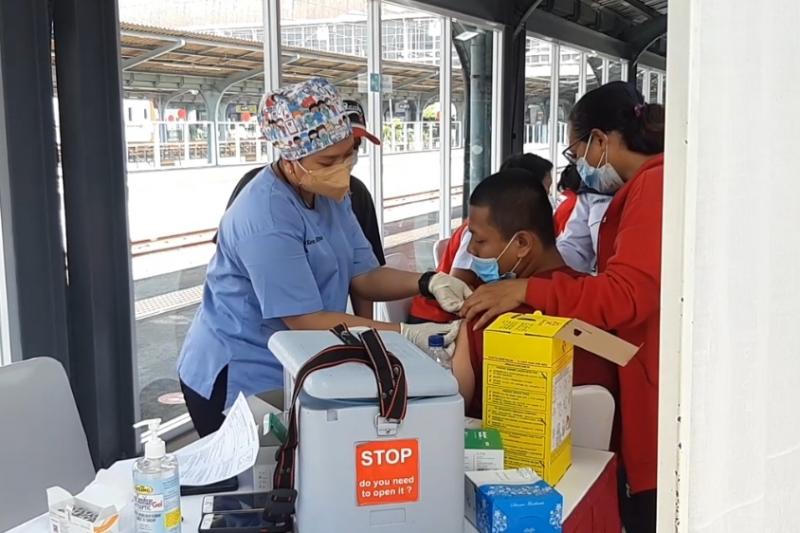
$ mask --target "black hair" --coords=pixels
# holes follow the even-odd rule
[[[581,137],[587,137],[593,128],[604,132],[619,131],[628,149],[641,154],[651,155],[664,152],[664,109],[662,105],[645,103],[643,97],[632,83],[617,81],[599,87],[585,94],[572,108],[569,119],[573,129]]]
[[[500,170],[517,169],[527,170],[539,183],[543,183],[548,174],[552,171],[553,165],[550,161],[537,155],[530,153],[522,153],[512,155],[505,160],[501,165]]]
[[[564,168],[560,176],[557,187],[559,191],[569,190],[578,193],[581,186],[582,181],[575,165],[571,164]]]
[[[547,249],[555,245],[555,232],[553,222],[553,212],[547,193],[538,181],[532,180],[529,172],[518,168],[509,168],[487,177],[476,186],[470,197],[470,205],[477,207],[488,207],[491,222],[505,238],[510,239],[519,231],[527,230],[535,233]]]

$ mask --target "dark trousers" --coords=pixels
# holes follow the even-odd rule
[[[206,399],[181,381],[180,383],[186,405],[196,431],[201,438],[218,430],[221,426],[225,418],[223,414],[227,392],[228,365],[226,365],[219,373],[214,383],[210,398]]]
[[[633,494],[629,494],[626,477],[624,471],[620,469],[619,476],[619,500],[621,517],[626,533],[656,533],[656,527],[657,491],[654,489]]]

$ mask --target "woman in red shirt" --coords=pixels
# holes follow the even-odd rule
[[[654,532],[656,525],[656,500],[658,411],[659,320],[663,170],[664,111],[660,105],[646,104],[633,86],[624,82],[613,82],[589,92],[574,106],[569,119],[569,147],[563,152],[568,161],[575,162],[584,184],[601,193],[615,193],[599,229],[597,276],[577,277],[556,273],[549,279],[535,278],[501,281],[479,287],[465,303],[461,312],[469,321],[477,317],[476,328],[483,327],[500,314],[525,304],[551,315],[578,318],[612,332],[641,348],[629,365],[618,369],[620,391],[621,437],[621,456],[626,484],[621,492],[622,517],[628,533]]]

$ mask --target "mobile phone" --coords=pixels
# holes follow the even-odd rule
[[[240,512],[264,509],[268,500],[267,496],[268,492],[251,492],[249,493],[242,493],[226,494],[205,496],[203,500],[202,511],[205,514],[236,512]]]
[[[198,533],[262,533],[271,530],[267,528],[271,525],[264,521],[262,509],[254,511],[233,513],[217,513],[204,515],[198,529]]]
[[[239,486],[238,477],[234,475],[234,477],[215,483],[207,485],[192,486],[182,485],[180,488],[180,492],[181,496],[185,496],[226,492],[238,490]]]

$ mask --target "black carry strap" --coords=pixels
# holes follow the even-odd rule
[[[277,463],[273,478],[273,490],[269,493],[263,516],[268,524],[264,531],[271,533],[284,533],[292,531],[297,492],[294,488],[295,453],[299,443],[299,422],[296,411],[297,399],[302,390],[305,379],[313,372],[347,363],[359,363],[369,366],[375,375],[378,391],[379,415],[376,421],[376,429],[390,425],[397,426],[405,417],[407,406],[407,383],[403,365],[397,357],[388,352],[378,332],[373,329],[362,332],[359,339],[344,325],[339,325],[331,330],[344,344],[329,347],[321,351],[304,364],[297,373],[290,407],[286,441],[275,454]]]

